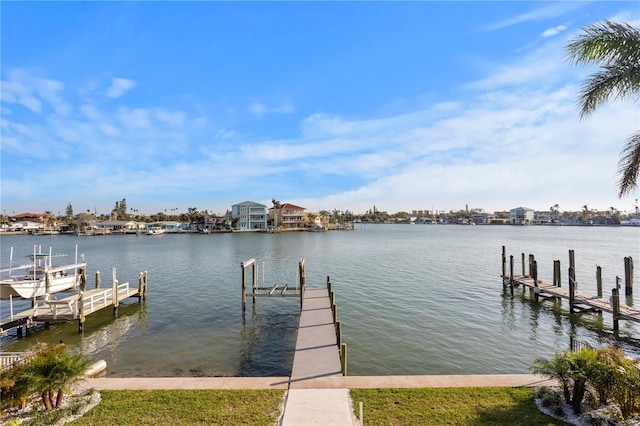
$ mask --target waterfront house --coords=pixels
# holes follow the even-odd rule
[[[145,227],[143,223],[139,223],[134,221],[126,221],[111,220],[94,223],[96,228],[102,231],[116,233],[129,233],[133,234],[144,229]]]
[[[235,229],[242,231],[255,231],[266,230],[267,226],[267,207],[262,204],[250,201],[246,201],[244,202],[233,205],[231,214],[232,220],[236,222]]]
[[[293,230],[294,229],[302,229],[306,228],[304,207],[297,206],[290,203],[285,203],[270,209],[270,214],[273,218],[274,226],[283,229]]]
[[[509,223],[511,224],[524,225],[528,225],[533,223],[534,217],[534,210],[529,208],[523,207],[519,207],[510,210],[509,215]]]

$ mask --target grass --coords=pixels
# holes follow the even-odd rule
[[[563,425],[567,424],[542,414],[534,404],[534,388],[473,388],[370,389],[355,389],[350,391],[357,413],[359,401],[363,402],[364,419],[367,426],[380,425],[390,426],[405,425],[532,425]],[[82,417],[70,424],[74,426],[89,425],[276,425],[281,412],[284,390],[163,390],[141,391],[118,390],[101,392],[102,401]]]
[[[70,424],[75,426],[84,425],[197,425],[276,425],[284,396],[284,390],[164,390],[142,391],[118,390],[116,391],[101,391],[102,402],[80,418]]]
[[[554,419],[540,412],[534,402],[534,388],[503,388],[491,387],[475,388],[429,388],[407,389],[352,389],[351,394],[355,410],[358,412],[359,401],[363,401],[363,415],[365,425],[480,425],[566,425],[566,423]]]

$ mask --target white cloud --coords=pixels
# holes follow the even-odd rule
[[[253,100],[248,107],[248,111],[253,114],[259,117],[268,114],[286,114],[294,112],[295,108],[291,102],[287,100],[282,101],[281,103],[277,105],[272,107],[268,107],[264,104],[257,100]]]
[[[567,26],[563,24],[564,25],[559,25],[553,28],[550,28],[544,31],[541,35],[541,37],[546,38],[554,36],[564,31],[568,28]]]
[[[108,88],[106,93],[107,97],[115,99],[122,96],[136,85],[136,82],[132,80],[123,78],[112,78],[112,82],[110,87]]]
[[[148,128],[150,125],[149,112],[145,109],[140,108],[132,109],[121,107],[118,111],[118,115],[121,122],[126,126],[132,128]]]
[[[160,121],[166,124],[173,126],[177,126],[182,125],[185,121],[186,117],[185,113],[181,111],[171,112],[161,109],[156,109],[155,112],[155,118]]]
[[[497,30],[511,26],[533,21],[540,21],[558,17],[571,13],[580,8],[584,7],[584,3],[579,2],[567,1],[563,2],[543,3],[543,6],[521,14],[516,15],[495,23],[491,24],[486,27],[487,30]],[[537,5],[541,3],[533,3]]]

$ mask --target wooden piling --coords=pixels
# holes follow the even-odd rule
[[[525,276],[525,256],[524,252],[522,253],[521,254],[522,272],[522,276]]]
[[[340,346],[340,351],[341,367],[343,376],[347,376],[347,347],[346,343],[342,343]]]
[[[532,274],[534,282],[534,296],[536,301],[539,301],[539,293],[540,291],[538,283],[538,278],[537,261],[533,260],[532,265]]]
[[[569,279],[568,277],[569,287],[569,303],[570,313],[574,313],[574,307],[576,286],[575,279],[575,271],[573,266],[570,266],[569,269],[568,273]]]
[[[597,266],[596,271],[596,277],[597,291],[597,295],[598,299],[603,297],[602,280],[602,271],[601,266]]]
[[[612,290],[611,304],[613,312],[613,329],[616,334],[619,330],[620,303],[619,296],[619,291],[617,287]],[[619,277],[616,277],[617,282],[619,279]]]
[[[242,290],[242,313],[245,314],[246,310],[246,272],[245,261],[241,262],[242,280],[241,288]]]
[[[553,281],[553,285],[557,287],[561,287],[561,265],[560,260],[554,260],[554,264],[553,275],[554,273]]]
[[[116,276],[116,268],[112,268],[113,284],[113,311],[114,315],[117,315],[119,306],[118,292],[118,288],[119,284],[117,279]]]
[[[332,282],[330,276],[327,276],[327,281],[326,279],[327,286],[327,290],[329,294],[331,293],[332,289]]]
[[[529,254],[528,260],[528,275],[529,277],[533,277],[533,263],[535,258],[533,254]]]
[[[630,256],[624,258],[625,274],[625,296],[631,296],[633,293],[633,260]]]
[[[95,276],[95,287],[96,289],[100,288],[101,282],[100,272],[98,271],[96,271]]]
[[[79,333],[83,333],[84,331],[85,316],[84,307],[84,295],[86,290],[87,278],[87,273],[86,268],[82,268],[80,272],[80,290],[78,300],[78,329]]]
[[[506,274],[506,246],[503,245],[502,248],[502,275],[501,275],[503,279],[503,288],[506,288],[505,280]]]
[[[511,296],[515,295],[514,294],[514,258],[512,254],[510,257],[510,274],[509,283]]]
[[[340,347],[342,343],[341,327],[341,323],[340,321],[336,321],[335,324],[336,331],[336,335],[337,343],[338,347]]]

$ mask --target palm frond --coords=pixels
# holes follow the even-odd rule
[[[583,33],[575,37],[567,46],[568,62],[581,65],[594,64],[606,65],[615,63],[624,62],[639,64],[640,60],[640,29],[626,23],[618,23],[605,20],[604,22],[591,25],[583,28]]]
[[[640,130],[629,137],[621,153],[619,163],[619,173],[621,176],[619,183],[619,197],[621,198],[637,187],[639,173],[640,171]]]
[[[632,66],[627,64],[619,65],[617,64],[604,67],[598,72],[591,75],[589,79],[585,81],[579,95],[578,104],[580,108],[580,117],[585,118],[597,109],[597,107],[611,98],[615,100],[632,99],[636,101],[640,98],[640,65],[637,64]]]

